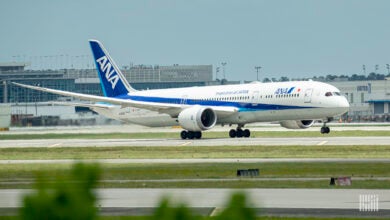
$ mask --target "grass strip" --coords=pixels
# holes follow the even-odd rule
[[[51,148],[0,148],[0,160],[21,160],[26,159],[30,160],[39,159],[142,159],[146,158],[151,159],[173,159],[196,158],[390,158],[390,145],[384,145],[374,146],[376,145],[326,146],[319,146],[316,145],[312,146],[183,146],[161,147],[76,147],[69,147],[63,148],[59,147]]]
[[[332,188],[327,180],[291,181],[249,181],[244,178],[239,181],[226,181],[225,178],[237,178],[236,173],[237,169],[260,169],[260,174],[259,178],[289,178],[322,177],[326,178],[344,176],[359,177],[390,177],[390,163],[378,162],[321,162],[315,163],[304,162],[285,163],[230,163],[180,164],[101,164],[103,171],[102,180],[118,180],[118,182],[105,182],[101,183],[101,187],[109,188],[114,187],[155,188],[153,187],[166,188],[186,188],[190,187],[219,188],[255,188],[259,187],[284,188]],[[24,181],[30,181],[38,175],[50,182],[53,176],[62,176],[70,170],[71,164],[5,164],[0,167],[0,188],[30,188],[32,184],[25,184]],[[390,180],[372,180],[353,180],[353,184],[351,188],[367,188],[390,189]],[[162,180],[180,179],[218,179],[211,182],[205,181],[193,182],[189,181],[177,182],[131,182],[123,180]],[[14,184],[1,184],[5,182],[14,182]]]
[[[330,218],[310,217],[284,217],[286,216],[280,217],[268,216],[265,216],[261,217],[256,217],[257,220],[314,220],[359,220],[363,219],[358,217],[357,218],[339,217],[341,218],[334,217],[336,218]],[[100,216],[99,215],[98,220],[152,220],[153,218],[149,216]],[[17,216],[2,216],[1,219],[6,220],[18,220],[21,219]],[[199,220],[214,220],[217,218],[213,217],[209,217],[201,216],[200,215]],[[373,217],[369,218],[373,220],[378,219],[384,219],[382,218],[371,218]],[[0,215],[1,217],[1,212]]]

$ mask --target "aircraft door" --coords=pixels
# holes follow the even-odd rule
[[[308,88],[310,89],[306,89],[304,97],[304,103],[311,103],[311,99],[313,91],[313,88]]]
[[[257,106],[259,101],[259,91],[254,91],[252,94],[252,104],[253,106]]]
[[[182,105],[188,104],[187,103],[188,95],[183,95],[181,100],[180,103]]]

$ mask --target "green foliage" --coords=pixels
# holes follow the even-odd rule
[[[241,193],[236,193],[232,195],[232,196],[225,209],[218,215],[213,219],[218,220],[255,220],[256,216],[254,210],[248,207],[245,194]],[[182,204],[178,206],[174,207],[170,205],[168,199],[163,199],[158,207],[155,211],[151,219],[154,220],[195,220],[202,219],[198,216],[192,214],[189,208]]]
[[[249,208],[247,203],[245,194],[241,193],[236,193],[234,194],[233,194],[224,211],[217,216],[216,220],[254,220],[256,219],[256,215],[253,209]]]
[[[49,185],[42,175],[38,176],[34,193],[25,197],[23,201],[23,206],[20,211],[21,219],[31,220],[58,219],[62,220],[71,219],[78,219],[82,220],[95,219],[97,218],[97,209],[95,206],[96,196],[92,190],[96,185],[100,176],[100,168],[96,165],[92,165],[76,164],[68,175],[58,176],[55,179],[53,185]]]
[[[168,199],[163,199],[160,203],[159,207],[157,208],[152,217],[152,220],[192,220],[199,219],[198,217],[193,215],[190,209],[183,204],[178,205],[180,206],[175,207],[171,206]]]

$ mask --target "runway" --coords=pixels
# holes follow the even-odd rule
[[[28,140],[4,140],[0,141],[0,148],[21,147],[94,147],[137,146],[147,147],[148,146],[224,146],[228,145],[233,146],[254,146],[258,145],[275,146],[300,145],[382,145],[390,145],[390,137],[382,136],[377,137],[311,137],[289,138],[231,138],[209,139],[192,140],[170,139],[50,139]]]
[[[378,211],[372,212],[368,212],[372,216],[390,216],[390,190],[343,189],[245,189],[240,191],[245,193],[249,198],[249,207],[254,208],[277,209],[281,212],[288,210],[304,210],[311,211],[316,210],[315,216],[326,214],[330,210],[335,210],[340,212],[347,211],[356,216],[368,213],[359,211],[361,207],[360,198],[361,195],[372,195],[378,197]],[[202,208],[221,208],[225,206],[229,196],[237,189],[98,189],[97,192],[99,198],[98,206],[107,210],[115,208],[122,208],[122,210],[139,210],[156,207],[163,196],[168,196],[174,204],[184,203],[191,207]],[[21,206],[22,196],[32,191],[30,190],[12,189],[14,190],[0,190],[0,208],[16,208]]]
[[[179,134],[182,128],[178,127],[147,127],[131,124],[120,124],[122,125],[86,126],[60,126],[38,127],[11,127],[9,131],[5,134],[80,134],[93,133],[97,134],[102,133],[142,133],[167,132],[171,133],[173,132]],[[390,126],[386,123],[328,123],[332,131],[353,131],[357,130],[364,131],[390,131]],[[276,124],[270,123],[253,123],[246,126],[248,128],[252,131],[279,131],[302,132],[302,130],[294,130],[283,128],[277,122]],[[228,134],[229,129],[236,127],[223,126],[215,126],[212,131],[226,132]],[[319,132],[321,124],[317,122],[315,125],[304,130],[304,132]]]

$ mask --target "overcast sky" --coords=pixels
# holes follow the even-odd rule
[[[195,0],[122,0],[102,1],[98,0],[78,1],[35,0],[0,0],[0,62],[5,62],[24,59],[33,61],[32,68],[41,65],[64,66],[69,62],[83,66],[91,57],[80,57],[76,60],[75,56],[91,54],[87,39],[94,38],[100,40],[105,46],[119,66],[134,64],[166,65],[179,64],[212,64],[214,68],[226,61],[226,77],[231,80],[256,80],[255,66],[261,66],[261,78],[286,76],[291,78],[330,74],[361,74],[363,63],[367,68],[367,73],[373,71],[376,64],[380,65],[379,72],[386,73],[385,64],[390,63],[390,0],[323,0],[271,0],[267,1]],[[66,53],[73,60],[65,60]],[[50,59],[56,64],[47,64]],[[51,58],[43,56],[58,56]]]

